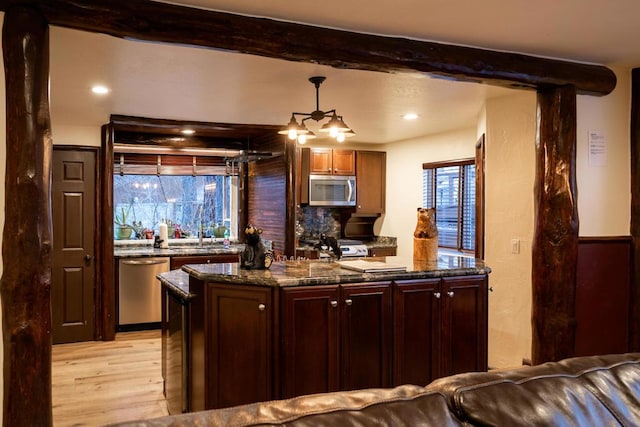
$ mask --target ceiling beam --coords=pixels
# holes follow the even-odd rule
[[[122,38],[197,46],[256,55],[285,60],[315,63],[339,68],[367,70],[390,73],[419,72],[454,80],[484,83],[503,87],[539,89],[568,85],[573,85],[579,94],[606,95],[612,91],[616,84],[615,74],[608,67],[540,57],[395,37],[380,36],[193,8],[145,0],[111,0],[107,2],[97,2],[93,0],[30,0],[30,4],[37,5],[50,24],[75,29],[103,33]],[[15,1],[0,0],[0,10],[7,10]]]

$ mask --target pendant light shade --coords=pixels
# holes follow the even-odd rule
[[[288,125],[281,129],[278,133],[288,135],[289,139],[298,141],[298,143],[303,144],[310,139],[316,138],[316,135],[306,127],[305,121],[311,119],[317,122],[329,118],[329,121],[322,125],[318,131],[335,139],[339,142],[343,142],[346,138],[355,136],[355,132],[346,124],[341,116],[337,115],[336,110],[323,111],[319,109],[319,87],[327,78],[323,76],[315,76],[308,79],[316,87],[316,110],[310,113],[305,113],[293,112]],[[296,119],[296,116],[303,116],[299,125]]]

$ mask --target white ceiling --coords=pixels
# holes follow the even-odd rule
[[[453,82],[415,74],[387,74],[364,71],[334,69],[328,67],[204,49],[128,41],[107,36],[59,28],[51,28],[51,110],[54,132],[57,125],[97,126],[107,122],[111,113],[179,120],[259,124],[286,124],[292,111],[309,112],[315,109],[315,88],[306,80],[313,75],[328,76],[320,91],[320,110],[336,109],[357,134],[353,141],[373,143],[391,142],[473,125],[486,97],[506,95],[508,90],[478,84]],[[630,67],[640,64],[640,47],[633,42],[640,40],[640,26],[633,21],[640,13],[640,3],[635,0],[618,0],[614,2],[574,0],[552,1],[489,0],[482,2],[399,0],[393,2],[353,0],[347,1],[324,0],[320,5],[279,0],[265,2],[228,0],[189,0],[174,3],[377,34],[400,36],[604,64]],[[97,97],[88,90],[95,83],[107,84],[113,91],[104,97]],[[411,123],[400,117],[408,111],[419,113],[420,119]]]

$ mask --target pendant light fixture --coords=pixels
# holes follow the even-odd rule
[[[320,110],[319,105],[319,87],[327,78],[323,76],[315,76],[308,79],[316,87],[316,110],[310,113],[305,113],[293,112],[290,120],[288,124],[278,132],[279,134],[288,135],[289,139],[296,140],[300,144],[306,143],[306,141],[318,137],[306,127],[305,121],[311,119],[317,122],[329,118],[329,120],[317,130],[335,139],[339,142],[343,142],[346,138],[355,136],[353,130],[346,125],[342,117],[337,114],[335,109],[324,111]],[[303,117],[299,124],[295,116]]]

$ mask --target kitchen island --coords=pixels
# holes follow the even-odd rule
[[[269,270],[242,270],[238,263],[190,264],[159,276],[163,287],[163,372],[170,413],[201,410],[327,391],[391,386],[405,383],[426,384],[439,377],[466,371],[487,370],[487,304],[489,268],[480,260],[456,256],[441,255],[435,263],[415,263],[395,257],[358,259],[358,263],[371,262],[378,268],[367,272],[347,268],[338,261],[282,261],[273,263]]]

